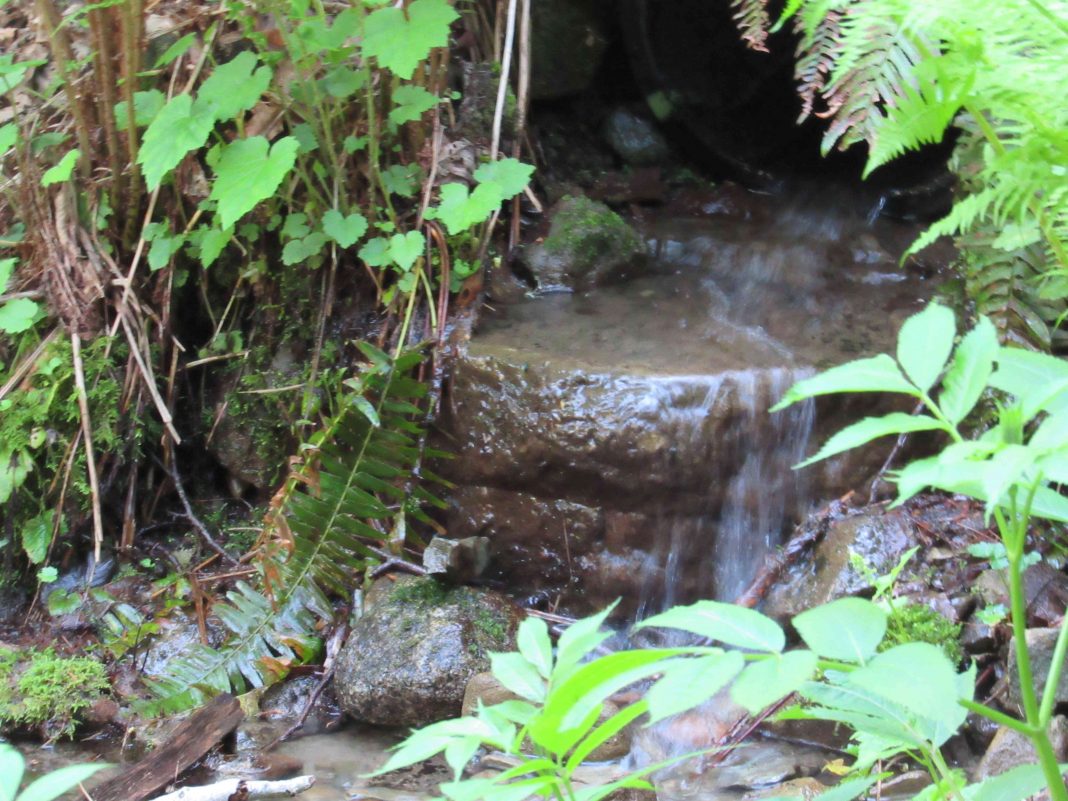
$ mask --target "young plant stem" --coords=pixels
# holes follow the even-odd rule
[[[1036,697],[1026,637],[1027,627],[1027,614],[1022,565],[1032,501],[1039,484],[1037,479],[1030,487],[1022,509],[1018,506],[1016,489],[1009,491],[1011,500],[1008,519],[999,515],[999,525],[1006,548],[1009,564],[1009,583],[1012,624],[1020,694],[1027,724],[1031,731],[1029,735],[1048,785],[1052,801],[1068,801],[1068,793],[1047,730],[1049,721],[1042,718]],[[1050,692],[1048,680],[1043,696]]]

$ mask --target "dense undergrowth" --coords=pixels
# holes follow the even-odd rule
[[[0,169],[0,482],[6,582],[32,571],[54,581],[53,562],[88,542],[98,557],[104,547],[138,554],[139,532],[160,518],[167,485],[181,498],[186,519],[232,568],[237,555],[223,551],[187,504],[182,468],[231,413],[239,427],[261,404],[280,411],[281,426],[255,434],[291,457],[289,475],[263,477],[274,493],[237,587],[211,607],[232,635],[220,651],[204,645],[151,685],[164,709],[183,708],[218,690],[270,683],[317,650],[317,622],[332,617],[334,600],[347,597],[367,565],[414,545],[434,497],[424,489],[425,422],[435,403],[422,342],[442,339],[453,293],[480,267],[503,204],[523,192],[533,169],[502,151],[519,155],[516,98],[481,110],[484,124],[464,140],[452,133],[460,95],[448,69],[453,48],[470,62],[493,62],[495,8],[479,2],[363,0],[340,9],[317,2],[223,3],[215,14],[195,4],[168,10],[164,30],[146,33],[149,11],[139,0],[69,7],[41,0],[0,9],[27,37],[0,57]],[[129,604],[108,615],[110,639],[134,641],[154,625]],[[280,352],[300,366],[271,380]]]

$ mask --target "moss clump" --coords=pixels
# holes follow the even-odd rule
[[[960,643],[961,625],[953,623],[928,606],[920,604],[900,604],[893,609],[888,617],[886,634],[878,650],[884,651],[901,644],[916,642],[928,643],[939,647],[955,665],[962,661],[964,654]]]
[[[82,712],[90,707],[110,689],[104,665],[89,657],[58,657],[53,649],[32,652],[28,659],[20,660],[18,653],[0,648],[0,724],[21,727],[43,727],[51,739],[72,735]]]
[[[550,254],[564,256],[571,262],[573,272],[585,272],[602,263],[617,264],[630,260],[641,251],[642,243],[636,232],[616,213],[603,203],[583,197],[567,197],[562,200],[544,244],[545,250]]]
[[[421,578],[400,584],[389,594],[392,601],[402,604],[408,604],[421,608],[440,606],[449,599],[450,589],[431,578]]]

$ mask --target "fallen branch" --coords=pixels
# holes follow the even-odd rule
[[[312,787],[316,781],[314,776],[306,775],[287,780],[273,781],[249,781],[234,779],[224,780],[211,785],[186,787],[156,798],[152,801],[227,801],[231,799],[246,799],[267,796],[285,795],[294,796]]]

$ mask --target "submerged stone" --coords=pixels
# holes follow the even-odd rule
[[[604,136],[609,145],[626,164],[639,167],[661,164],[669,157],[668,145],[662,134],[648,118],[625,108],[617,108],[608,115],[603,126]]]

